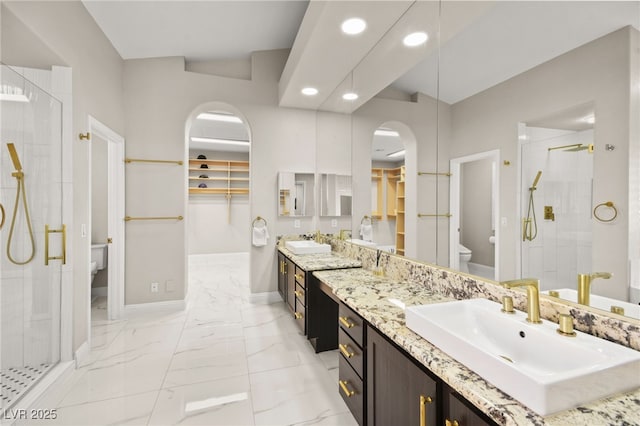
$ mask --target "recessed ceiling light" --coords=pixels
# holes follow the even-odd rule
[[[313,87],[306,87],[301,90],[301,93],[307,96],[313,96],[317,94],[318,94],[318,89],[317,89]]]
[[[397,151],[393,153],[387,155],[387,157],[393,158],[398,157],[403,157],[405,154],[405,150],[403,149],[404,150]]]
[[[352,101],[358,99],[358,95],[357,94],[352,92],[348,92],[348,93],[343,94],[342,98],[344,99],[342,100]]]
[[[413,47],[418,46],[425,43],[428,39],[427,33],[423,32],[414,32],[404,37],[403,42],[404,46]]]
[[[200,142],[220,144],[237,145],[249,145],[251,142],[243,140],[223,139],[218,138],[196,137],[191,137],[191,141],[196,142]]]
[[[345,34],[354,35],[358,34],[362,32],[366,29],[366,23],[363,19],[359,18],[351,18],[344,21],[341,25],[342,30]]]
[[[238,117],[234,115],[222,113],[206,112],[208,113],[202,113],[197,116],[197,119],[202,119],[207,120],[227,122],[236,123],[242,123],[242,120]]]
[[[380,128],[375,130],[374,135],[379,136],[383,136],[398,137],[400,136],[398,132],[393,130]]]

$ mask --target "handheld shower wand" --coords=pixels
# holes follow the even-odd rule
[[[15,171],[11,175],[17,179],[16,198],[8,237],[7,244],[7,256],[10,261],[17,265],[24,265],[30,262],[35,257],[35,242],[30,215],[27,203],[24,176],[18,154],[13,143],[7,143],[7,147],[14,166]],[[15,260],[11,253],[11,249],[15,227],[15,224],[21,196],[22,194],[22,201],[25,212],[25,216],[31,244],[31,254],[26,260],[22,261]]]
[[[534,200],[533,195],[534,192],[537,188],[537,184],[541,176],[542,171],[538,171],[538,172],[531,187],[529,189],[529,202],[528,206],[527,217],[523,221],[523,241],[527,240],[531,241],[536,238],[538,229],[537,226],[537,222],[535,214]]]

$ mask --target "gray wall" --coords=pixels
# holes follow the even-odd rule
[[[516,216],[519,179],[517,173],[518,123],[546,116],[551,113],[589,102],[595,102],[596,110],[593,201],[597,203],[614,199],[620,211],[619,220],[612,224],[593,223],[593,269],[613,272],[615,277],[609,285],[601,286],[602,294],[626,300],[628,291],[628,208],[629,170],[627,166],[629,156],[630,54],[631,28],[627,27],[571,51],[509,80],[452,106],[452,136],[450,152],[452,158],[500,148],[502,159],[511,161],[511,166],[501,166],[500,206],[501,216],[507,220],[507,225],[501,228],[500,278],[505,279],[515,278],[520,228],[520,218]],[[605,143],[614,143],[616,151],[605,151]]]
[[[489,243],[492,227],[492,201],[491,197],[492,187],[492,160],[486,159],[462,164],[461,170],[461,207],[460,230],[460,242],[472,251],[471,262],[488,266],[494,266],[494,245]]]
[[[107,141],[94,135],[92,139],[92,146],[91,161],[92,165],[91,172],[91,182],[92,186],[91,201],[91,243],[106,243],[108,236],[108,192],[107,160],[108,150]]]
[[[2,43],[1,60],[6,64],[44,68],[49,68],[53,65],[70,66],[73,73],[73,125],[72,136],[86,131],[89,114],[93,116],[120,134],[124,135],[124,123],[122,83],[123,61],[80,2],[17,1],[11,2],[2,1]],[[87,340],[88,333],[87,326],[88,296],[90,275],[90,238],[80,236],[81,225],[90,223],[91,206],[87,202],[90,193],[88,174],[90,159],[88,153],[88,142],[73,138],[74,224],[70,230],[68,257],[72,259],[74,288],[73,315],[74,320],[73,341],[74,351]]]

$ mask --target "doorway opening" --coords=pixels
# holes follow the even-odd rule
[[[498,149],[453,159],[450,163],[451,180],[450,195],[450,205],[451,217],[449,242],[450,264],[451,269],[499,281],[499,201],[499,169],[500,153]]]
[[[89,298],[89,324],[101,320],[116,320],[122,318],[124,310],[125,236],[124,218],[125,214],[124,138],[93,117],[89,116],[88,128],[91,138],[89,145],[90,166],[89,171],[90,180],[91,218],[88,234],[91,238],[89,257],[90,261]]]
[[[188,191],[186,223],[187,229],[187,256],[227,253],[249,252],[250,244],[247,231],[251,223],[249,190],[250,186],[250,129],[245,119],[237,109],[227,104],[215,102],[198,107],[187,124],[186,133],[187,139],[186,148],[189,168],[187,175]]]

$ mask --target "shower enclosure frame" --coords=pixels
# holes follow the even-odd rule
[[[43,91],[52,98],[60,102],[61,106],[60,121],[60,141],[59,154],[61,171],[60,182],[60,201],[61,205],[60,222],[66,225],[69,235],[73,236],[73,188],[71,127],[72,119],[72,111],[70,107],[72,100],[72,70],[68,67],[54,66],[49,70],[22,68],[0,64],[4,72],[18,74],[27,83]],[[33,384],[27,393],[18,398],[16,402],[11,405],[11,409],[15,412],[22,409],[29,409],[52,393],[45,393],[54,389],[62,383],[64,378],[74,370],[73,325],[73,265],[69,261],[67,264],[58,266],[60,275],[59,298],[59,327],[58,340],[55,344],[59,353],[59,361],[47,373]],[[73,242],[67,241],[67,256],[72,258],[73,250]],[[39,252],[33,262],[44,262],[42,246]],[[57,255],[57,237],[53,242],[52,249]],[[55,228],[61,224],[52,223]],[[40,233],[40,228],[35,231]]]

